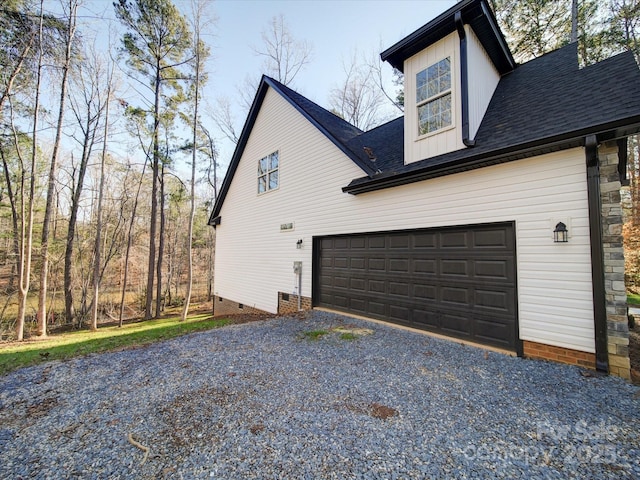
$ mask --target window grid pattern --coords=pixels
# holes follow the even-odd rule
[[[418,115],[418,119],[419,135],[427,134],[448,126],[452,124],[451,75],[451,71],[450,58],[448,57],[419,72],[416,76],[416,99]]]
[[[258,167],[258,194],[264,193],[271,190],[279,188],[279,155],[277,151],[273,153],[261,159],[260,159]]]

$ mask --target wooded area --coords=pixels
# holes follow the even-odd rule
[[[88,326],[95,330],[100,322],[159,317],[167,306],[181,306],[184,320],[193,301],[211,300],[213,280],[214,230],[206,224],[222,175],[216,137],[235,143],[262,72],[288,85],[312,59],[312,45],[292,37],[283,15],[274,18],[262,33],[263,45],[253,50],[265,59],[264,68],[240,88],[237,99],[219,98],[214,102],[202,103],[202,89],[209,79],[206,66],[212,46],[203,42],[203,34],[215,30],[215,4],[207,0],[180,2],[181,11],[169,0],[117,0],[112,4],[121,32],[110,43],[112,51],[97,51],[78,21],[79,0],[5,0],[0,8],[0,157],[3,166],[0,181],[0,338],[21,340],[27,335],[45,336],[53,325]],[[627,49],[640,58],[640,0],[562,0],[490,0],[517,60],[522,62],[574,40],[578,41],[581,63],[585,66]],[[402,110],[403,91],[391,91],[383,79],[383,67],[373,55],[363,57],[355,52],[344,66],[345,77],[328,94],[333,112],[365,130],[386,120],[379,108],[387,101]],[[628,284],[640,286],[640,202],[640,149],[636,137],[629,142],[630,185],[625,198],[630,220],[626,228]],[[124,100],[124,89],[137,91],[136,104]],[[395,71],[395,89],[401,84],[401,75]],[[123,131],[128,132],[128,145],[122,145]]]

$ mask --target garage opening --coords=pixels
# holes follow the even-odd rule
[[[466,226],[320,237],[314,239],[314,270],[313,299],[314,305],[378,319],[501,348],[520,352],[517,324],[515,237],[513,223],[501,223]]]

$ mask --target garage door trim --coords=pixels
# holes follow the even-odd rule
[[[483,257],[483,250],[474,243],[461,248],[458,253],[463,260],[472,263],[490,259],[492,255],[499,255],[500,248],[504,248],[502,261],[508,266],[508,281],[496,286],[497,291],[504,290],[503,295],[509,302],[510,310],[499,315],[482,314],[477,307],[473,308],[472,320],[469,327],[475,339],[467,338],[465,331],[457,335],[442,328],[448,326],[443,323],[438,327],[429,327],[427,322],[422,322],[418,328],[436,333],[477,343],[483,343],[500,348],[507,348],[522,356],[523,344],[519,337],[516,236],[515,221],[413,229],[402,229],[366,232],[356,232],[333,235],[313,236],[313,259],[312,298],[313,306],[320,306],[389,322],[414,327],[417,316],[414,312],[416,304],[399,299],[387,300],[386,314],[365,313],[345,307],[327,305],[328,291],[333,293],[332,299],[339,295],[329,286],[324,289],[324,297],[321,301],[322,249],[322,242],[328,240],[331,246],[336,239],[348,239],[350,246],[352,241],[361,242],[357,237],[366,237],[367,245],[364,251],[370,252],[369,242],[377,236],[384,236],[390,242],[393,235],[400,239],[404,235],[415,240],[420,236],[438,236],[438,249],[433,250],[440,272],[445,261],[450,262],[448,250],[443,248],[445,235],[450,237],[457,232],[475,239],[477,234],[485,230],[497,231],[502,227],[506,233],[504,247],[497,247],[489,256]],[[490,321],[511,335],[510,346],[500,345],[482,339],[482,330],[477,329],[483,322]],[[445,307],[441,295],[431,306],[440,317],[462,312],[456,312],[456,307]],[[389,313],[392,306],[400,311],[403,307],[411,309],[411,322],[395,321]],[[483,283],[478,283],[476,276],[476,281],[469,283],[468,279],[460,279],[460,285],[466,285],[473,293],[482,289]],[[434,281],[440,290],[451,287],[450,280],[441,280],[445,277],[440,275],[440,280]],[[412,245],[407,251],[406,256],[414,261],[420,255]],[[335,250],[328,249],[329,254],[325,256],[325,263],[335,258]],[[357,294],[349,290],[349,301],[358,303],[359,299]],[[325,267],[325,272],[335,276],[335,267]],[[388,276],[389,263],[387,260],[384,275]],[[369,304],[373,299],[368,291]],[[329,282],[325,276],[325,286]],[[465,320],[460,316],[459,321]],[[354,257],[349,256],[350,261]],[[353,280],[358,281],[354,276]]]

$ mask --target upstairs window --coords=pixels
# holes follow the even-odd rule
[[[277,189],[279,185],[279,156],[277,151],[273,153],[261,159],[260,158],[258,169],[258,194],[264,193],[271,190]]]
[[[452,124],[451,85],[451,67],[450,56],[440,61],[419,72],[416,76],[416,101],[417,107],[419,135],[425,135],[451,125]]]

